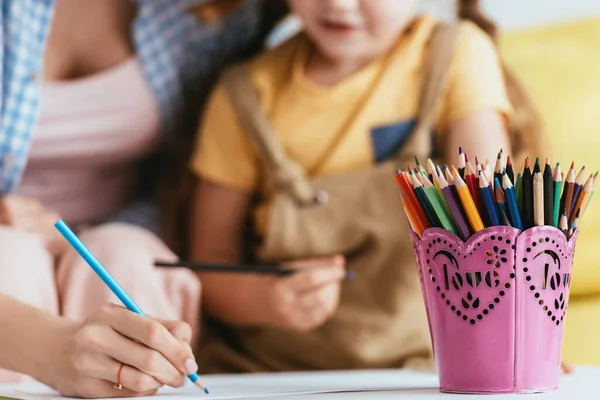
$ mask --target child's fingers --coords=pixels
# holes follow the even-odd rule
[[[343,266],[332,265],[327,267],[314,268],[310,270],[301,271],[292,275],[286,279],[286,283],[294,292],[299,293],[309,291],[321,286],[343,280],[345,276],[345,271]]]
[[[314,268],[334,266],[345,266],[345,258],[341,255],[334,255],[336,256],[316,258],[297,260],[287,262],[282,264],[284,266],[290,268],[305,269],[310,268]]]

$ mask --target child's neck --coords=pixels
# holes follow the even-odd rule
[[[313,47],[307,59],[305,67],[305,76],[316,83],[325,86],[332,86],[340,82],[363,68],[375,59],[369,58],[363,58],[333,59],[322,54],[319,50]]]

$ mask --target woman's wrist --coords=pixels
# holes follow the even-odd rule
[[[0,342],[2,346],[0,353],[0,367],[16,372],[28,375],[40,381],[47,382],[47,377],[54,367],[54,354],[61,338],[70,327],[77,324],[73,321],[50,314],[5,295],[0,294],[0,320],[3,327],[0,331]]]

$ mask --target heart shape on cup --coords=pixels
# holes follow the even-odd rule
[[[568,241],[563,233],[556,229],[546,229],[534,228],[523,233],[518,240],[517,264],[524,277],[528,292],[546,315],[558,326],[563,322],[566,312],[571,280],[571,274],[574,252],[575,235]]]
[[[482,320],[501,304],[502,298],[514,293],[516,239],[520,231],[510,227],[500,226],[490,230],[481,231],[475,234],[465,243],[453,234],[440,228],[428,229],[421,239],[422,257],[421,262],[425,269],[423,278],[426,285],[431,285],[450,312],[467,323],[473,325]]]

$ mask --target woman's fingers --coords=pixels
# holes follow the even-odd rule
[[[107,332],[102,335],[103,352],[108,356],[122,364],[133,367],[148,376],[152,377],[159,383],[174,387],[178,387],[182,386],[184,382],[182,373],[168,360],[159,352],[144,345],[136,342],[111,329],[107,329]]]
[[[172,335],[167,328],[157,321],[150,318],[146,318],[131,312],[121,307],[113,306],[110,312],[111,316],[108,320],[111,327],[118,332],[125,336],[138,341],[161,354],[182,374],[188,375],[197,372],[198,367],[191,352],[189,347]],[[152,364],[156,362],[154,358],[149,358],[148,362]]]
[[[91,357],[84,361],[82,367],[89,376],[109,383],[114,391],[119,391],[113,387],[117,383],[121,383],[122,388],[131,390],[132,392],[143,393],[156,390],[163,386],[163,384],[151,376],[143,372],[138,369],[118,361],[105,355],[100,355]],[[123,364],[120,376],[119,380],[119,370]]]

